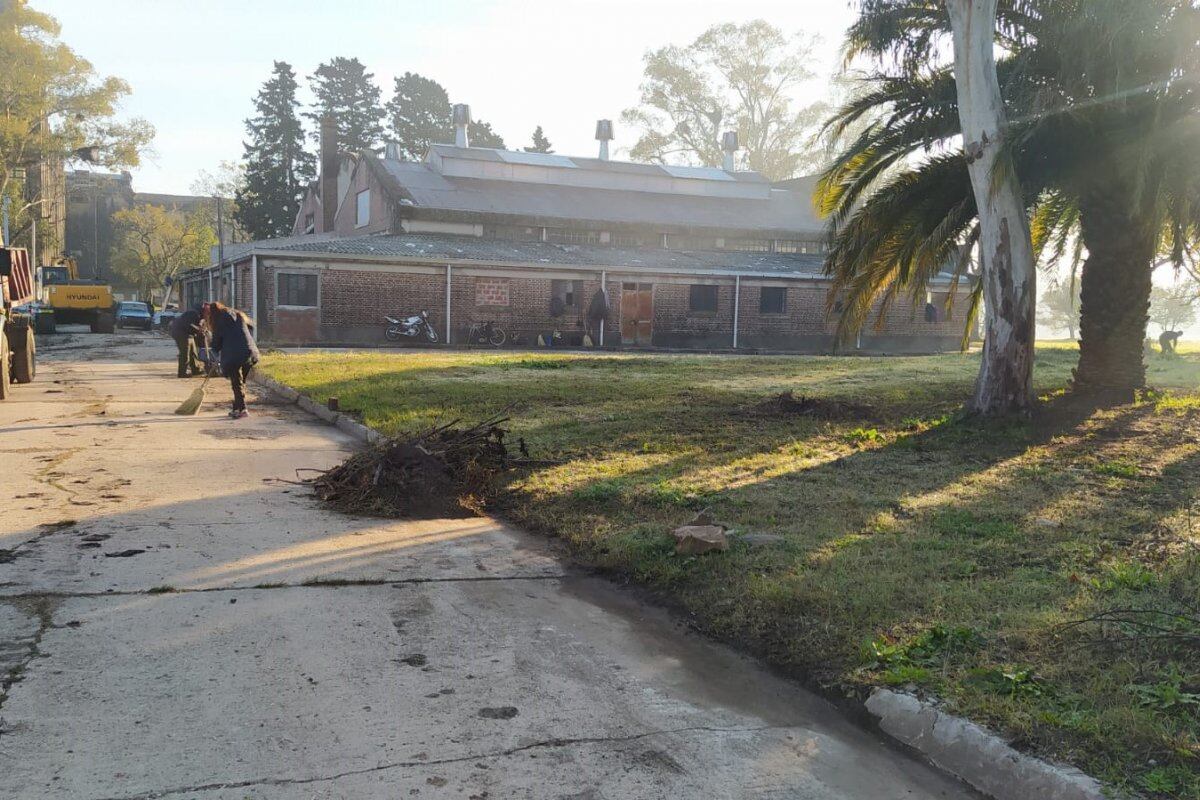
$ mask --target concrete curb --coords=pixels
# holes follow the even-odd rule
[[[1108,798],[1099,782],[1074,768],[1051,763],[1016,751],[1001,738],[969,720],[940,711],[934,704],[908,695],[877,687],[866,701],[866,709],[878,719],[879,729],[921,753],[935,765],[961,779],[977,790],[997,800],[1104,800]]]
[[[266,389],[290,404],[296,405],[303,410],[336,427],[356,439],[367,444],[378,444],[386,441],[386,437],[362,424],[345,413],[332,411],[293,389],[256,370],[250,376],[251,382]]]
[[[1016,751],[1001,738],[969,720],[940,711],[934,703],[884,688],[876,688],[865,702],[865,708],[877,721],[879,730],[920,753],[933,764],[994,800],[1110,800],[1114,795],[1106,794],[1099,782],[1073,767],[1058,765]],[[251,377],[251,381],[363,442],[371,445],[387,438],[342,413],[331,411],[288,386],[256,371]]]

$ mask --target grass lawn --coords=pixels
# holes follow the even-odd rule
[[[584,562],[631,577],[684,609],[700,628],[830,688],[861,694],[878,684],[915,688],[942,697],[954,710],[1009,734],[1024,748],[1072,762],[1100,777],[1151,796],[1200,798],[1200,547],[1200,518],[1191,518],[1200,483],[1200,351],[1151,361],[1150,382],[1158,390],[1132,405],[1096,412],[1076,408],[1060,396],[1077,355],[1069,345],[1039,350],[1036,380],[1046,406],[1032,422],[982,423],[957,416],[979,365],[975,355],[889,358],[638,355],[477,352],[270,353],[262,364],[270,374],[319,400],[337,395],[343,408],[361,409],[367,424],[392,435],[458,416],[472,421],[511,407],[513,432],[525,438],[533,454],[559,463],[512,477],[496,504],[506,518],[565,538]],[[737,534],[728,553],[677,557],[668,531],[706,507]],[[830,420],[785,413],[762,402],[783,391],[845,402]],[[1114,608],[1186,611],[1193,618],[1134,615],[1159,624],[1154,638],[1125,622],[1064,625]]]

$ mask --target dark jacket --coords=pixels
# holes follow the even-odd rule
[[[245,315],[234,311],[215,313],[212,318],[211,349],[219,353],[222,370],[227,373],[245,364],[256,364],[260,355],[252,334],[253,323]]]
[[[177,341],[186,339],[199,334],[201,318],[200,312],[195,310],[189,310],[184,312],[171,321],[169,328],[169,335]]]

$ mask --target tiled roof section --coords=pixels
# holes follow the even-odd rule
[[[269,250],[291,245],[327,241],[336,237],[337,233],[322,233],[318,234],[304,234],[278,238],[225,244],[223,248],[225,264],[236,261],[254,253],[265,249]],[[218,249],[215,245],[210,248],[211,260],[215,264],[217,260]]]
[[[439,174],[425,162],[408,162],[384,158],[376,161],[390,194],[406,200],[417,208],[538,219],[548,222],[559,220],[681,228],[735,230],[770,234],[778,238],[812,238],[823,234],[825,225],[816,215],[809,190],[764,188],[762,199],[660,193],[556,184],[458,177]],[[622,168],[664,170],[659,166],[602,162],[596,159],[572,159],[578,162],[609,164]],[[720,173],[743,181],[743,173]],[[481,155],[493,152],[479,148]]]
[[[813,276],[821,274],[824,261],[822,256],[814,254],[784,254],[725,251],[688,251],[647,248],[628,248],[580,245],[563,245],[541,242],[513,242],[462,236],[413,234],[409,235],[381,235],[313,241],[272,247],[266,242],[261,249],[282,252],[404,259],[474,261],[495,264],[604,267],[693,272],[767,274]]]

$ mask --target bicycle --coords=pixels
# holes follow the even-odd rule
[[[468,343],[475,344],[489,344],[495,347],[501,347],[508,339],[507,332],[492,321],[488,321],[483,323],[473,322],[469,329],[467,337]]]

